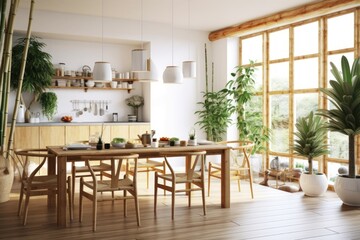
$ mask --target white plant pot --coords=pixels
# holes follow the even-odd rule
[[[193,146],[197,145],[197,140],[196,139],[190,140],[189,138],[188,143],[189,146]]]
[[[13,170],[10,170],[10,174],[4,174],[2,173],[3,169],[0,169],[1,173],[0,174],[0,203],[5,202],[9,200],[11,190],[13,183],[14,178],[14,174]]]
[[[328,187],[328,183],[327,178],[325,174],[310,174],[302,173],[299,180],[300,184],[301,187],[306,196],[314,197],[323,195],[326,191]]]
[[[335,181],[334,187],[336,192],[338,196],[343,202],[345,204],[351,206],[360,206],[360,178],[358,175],[357,178],[351,178],[340,176],[338,176]]]

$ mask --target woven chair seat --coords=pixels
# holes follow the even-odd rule
[[[175,173],[175,179],[176,183],[186,183],[197,182],[201,182],[201,175],[197,173],[193,173],[192,178],[191,176],[189,180],[188,177],[186,173]],[[158,175],[158,177],[172,182],[173,178],[171,174],[167,174],[163,175]]]

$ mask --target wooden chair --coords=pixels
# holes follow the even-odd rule
[[[158,188],[168,191],[172,193],[172,220],[174,220],[174,216],[175,194],[179,192],[186,192],[188,195],[188,206],[191,207],[191,191],[201,191],[202,195],[203,212],[205,216],[206,214],[204,176],[205,167],[204,162],[206,151],[202,151],[198,152],[172,152],[160,153],[161,156],[164,156],[165,162],[170,171],[170,174],[160,174],[157,172],[155,172],[155,191],[154,212],[156,216],[157,202],[157,192]],[[185,156],[187,162],[186,164],[187,168],[187,172],[175,172],[171,166],[169,162],[168,157],[177,157],[180,156]],[[195,168],[199,162],[200,164],[200,171],[196,173]],[[183,185],[185,182],[185,188],[178,189],[179,184]],[[160,178],[166,182],[164,183],[159,183]],[[196,185],[197,187],[192,188],[192,184]],[[165,184],[169,181],[170,185]],[[194,162],[191,161],[194,156]]]
[[[146,158],[146,160],[144,161],[138,161],[138,173],[142,172],[146,172],[147,185],[147,189],[149,189],[149,184],[150,172],[156,172],[164,174],[166,173],[166,166],[165,161],[157,161]],[[127,169],[127,173],[130,173],[128,174],[133,175],[134,173],[134,163],[131,161],[130,163],[129,161],[126,167]],[[164,190],[164,194],[165,196],[165,192]]]
[[[81,177],[80,182],[79,216],[79,221],[82,222],[83,214],[83,197],[87,198],[93,202],[93,231],[96,231],[97,217],[97,202],[100,201],[109,200],[113,201],[119,199],[124,201],[124,216],[127,217],[127,199],[134,199],[137,222],[137,225],[140,226],[140,219],[138,198],[137,189],[137,164],[138,154],[130,154],[132,155],[116,156],[103,156],[100,158],[96,156],[86,156],[80,157],[86,164],[91,175],[91,181],[85,181],[85,177]],[[101,180],[97,180],[96,175],[90,163],[91,160],[107,159],[111,161],[111,179]],[[127,175],[125,174],[121,180],[122,171],[122,167],[123,161],[128,161],[133,159],[134,163],[134,173],[132,179]],[[98,195],[105,192],[112,192],[111,197],[107,198],[104,193],[101,197]],[[115,196],[113,191],[123,191],[123,196]],[[128,191],[132,195],[130,196],[126,195]]]
[[[91,177],[91,175],[87,166],[79,166],[75,165],[75,162],[72,162],[71,172],[72,180],[72,201],[74,204],[75,192],[75,182],[76,178],[87,177]],[[100,176],[101,181],[102,180],[104,176],[109,178],[110,177],[109,173],[111,170],[111,165],[102,160],[99,160],[99,161],[91,166],[93,171],[96,173],[96,176]]]
[[[18,209],[18,215],[21,216],[22,205],[24,194],[25,196],[25,203],[23,223],[24,227],[26,225],[27,221],[28,212],[30,197],[31,196],[47,195],[51,193],[56,194],[57,192],[57,175],[40,175],[40,170],[43,166],[49,157],[55,157],[48,153],[46,149],[24,149],[14,151],[23,165],[23,172],[21,176],[21,184],[19,200]],[[68,187],[67,190],[69,201],[69,212],[71,220],[73,220],[73,212],[71,192],[71,177],[69,176],[67,180]],[[41,163],[30,173],[28,170],[28,168],[31,158],[41,158]]]
[[[71,165],[71,169],[72,183],[72,201],[74,204],[75,192],[75,186],[76,178],[86,177],[90,177],[91,176],[87,166],[83,165],[76,165],[77,161],[73,161]],[[93,171],[96,173],[96,176],[100,176],[101,181],[102,180],[104,176],[109,177],[108,171],[109,173],[111,170],[111,166],[107,163],[104,161],[100,160],[96,162],[95,161],[91,162]],[[87,140],[82,140],[84,141],[76,141],[75,143],[89,144]],[[83,162],[80,163],[83,164]]]
[[[250,183],[251,197],[254,198],[253,189],[253,180],[251,167],[250,158],[251,153],[254,146],[254,143],[250,141],[233,141],[228,141],[220,142],[220,144],[226,144],[232,147],[230,151],[231,164],[230,169],[230,174],[231,180],[238,180],[238,190],[240,193],[241,189],[240,180],[248,178]],[[216,178],[221,179],[221,166],[218,165],[211,162],[209,162],[208,175],[208,196],[210,196],[210,190],[211,176]]]

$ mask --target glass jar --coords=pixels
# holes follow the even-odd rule
[[[64,76],[65,74],[65,63],[59,63],[60,72],[60,76]]]

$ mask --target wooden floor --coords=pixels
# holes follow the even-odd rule
[[[301,193],[289,193],[255,184],[255,199],[251,200],[247,181],[242,183],[242,192],[238,194],[236,182],[232,182],[232,203],[230,209],[220,209],[219,188],[219,181],[215,180],[212,183],[212,196],[207,198],[207,215],[203,217],[200,193],[193,194],[193,206],[188,209],[186,196],[182,195],[177,196],[176,200],[175,221],[171,220],[170,196],[164,196],[160,193],[157,217],[154,217],[153,208],[153,189],[146,190],[144,182],[140,182],[140,197],[141,227],[137,227],[133,204],[129,202],[128,218],[123,218],[122,201],[114,205],[110,202],[99,202],[98,224],[96,233],[92,233],[91,207],[89,201],[85,200],[84,219],[82,223],[78,223],[78,199],[76,195],[75,220],[68,224],[68,228],[64,229],[57,228],[55,210],[46,208],[46,198],[40,197],[31,200],[27,227],[22,226],[21,219],[17,214],[18,195],[16,191],[16,185],[10,201],[0,204],[0,239],[119,239],[267,239],[331,239],[360,239],[360,208],[346,207],[333,192],[327,192],[325,196],[317,198],[306,197]]]

